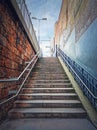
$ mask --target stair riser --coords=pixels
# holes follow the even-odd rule
[[[39,65],[41,66],[36,66],[35,69],[47,69],[47,70],[51,69],[55,69],[54,65],[50,65],[44,66],[46,65]],[[59,69],[58,70],[62,69],[62,68],[59,63],[58,65],[55,66]]]
[[[36,65],[39,66],[45,65],[49,66],[54,66],[56,63],[56,66],[60,65],[59,61],[55,62],[57,61],[50,61],[50,63],[47,62],[49,61],[43,62],[45,61],[38,61],[40,62]],[[47,66],[45,66],[45,67],[46,67]]]
[[[48,99],[59,100],[75,100],[79,98],[76,96],[31,96],[21,95],[17,97],[19,98],[17,99],[24,100],[40,100],[38,99],[44,100],[42,99],[46,100]]]
[[[70,81],[69,80],[65,80],[61,81],[62,80],[56,81],[58,80],[54,81],[52,80],[48,81],[42,80],[44,81],[32,80],[28,82],[30,83],[28,84],[32,84],[35,83],[33,84],[37,83],[35,84],[40,83],[38,84],[47,83],[70,83]]]
[[[27,84],[23,86],[26,88],[26,87],[29,88],[59,88],[57,87],[62,88],[71,88],[73,86],[71,84],[67,84],[66,86],[66,84],[62,85],[59,84],[58,86],[58,84],[54,85],[50,84],[52,85],[49,85],[45,84],[47,85],[43,84],[42,85],[40,84],[41,85],[37,84],[39,85],[31,84]]]
[[[45,64],[47,65],[42,65],[38,67],[36,65],[35,69],[47,70],[51,70],[54,69],[54,71],[57,67],[58,70],[63,70],[61,66],[59,65],[49,65]]]
[[[60,89],[56,90],[43,90],[45,89],[41,90],[42,89],[37,90],[29,89],[31,90],[25,89],[27,90],[22,90],[23,95],[25,93],[26,94],[27,93],[31,94],[32,93],[74,93],[75,91],[74,89],[68,90],[70,89],[64,90],[58,90]]]
[[[61,71],[56,70],[58,71],[54,70],[50,70],[52,71],[48,70],[48,71],[44,70],[40,70],[39,73],[41,74],[42,73],[46,74],[44,73],[49,73],[54,74],[52,73],[57,74],[63,73],[65,72]],[[36,72],[38,72],[38,70],[33,70]]]
[[[43,68],[39,67],[37,68],[36,66],[34,70],[36,70],[39,71],[37,70],[42,71],[40,70],[44,71],[59,71],[63,72],[63,69],[60,67],[56,68],[58,67],[53,66],[53,67],[46,66],[48,67],[43,67],[45,68],[41,67]],[[57,68],[57,70],[55,69]]]
[[[43,74],[47,74],[52,75],[52,74],[56,75],[55,74],[57,75],[60,74],[58,75],[63,74],[64,76],[64,72],[60,71],[55,71],[57,70],[53,71],[41,71],[33,70],[33,73],[36,73],[38,75]]]
[[[67,78],[67,75],[63,74],[62,75],[58,74],[43,74],[37,75],[39,74],[33,74],[33,73],[29,76],[32,78],[37,77],[42,78],[40,77],[46,78],[50,77],[54,78],[58,77],[58,78],[62,77],[60,78]]]
[[[56,113],[58,114],[54,113],[10,113],[9,116],[10,119],[15,119],[19,118],[17,119],[24,118],[86,118],[86,113]]]
[[[32,77],[31,81],[32,80],[65,80],[63,79],[68,80],[68,78],[66,77],[54,77],[48,76],[50,77],[46,76],[43,76],[45,77],[41,76],[37,77],[36,75],[36,77]]]
[[[20,107],[27,108],[32,108],[30,107],[35,108],[81,108],[82,107],[81,103],[63,103],[65,104],[61,103],[15,103],[14,106],[14,108],[22,108]]]
[[[42,77],[40,76],[45,77],[50,77],[48,76],[53,77],[57,77],[55,76],[60,77],[67,77],[67,75],[63,73],[64,74],[56,74],[52,73],[54,74],[48,73],[43,74],[45,73],[40,73],[36,72],[38,73],[34,72],[31,74],[30,75],[31,78],[36,76],[37,77]]]
[[[43,70],[56,70],[57,67],[57,70],[63,70],[61,66],[59,65],[53,66],[55,65],[51,66],[53,65],[49,66],[51,65],[44,65],[44,68],[43,66],[41,67],[37,67],[36,65],[35,69],[38,70],[36,69]]]

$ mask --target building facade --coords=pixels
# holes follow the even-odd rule
[[[97,76],[97,66],[96,68],[97,60],[97,35],[96,37],[97,31],[97,9],[96,4],[97,6],[97,0],[63,0],[58,20],[55,25],[55,44],[57,44],[59,48],[60,48],[70,57],[75,60],[79,63],[84,67],[92,74]]]

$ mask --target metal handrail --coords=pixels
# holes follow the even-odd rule
[[[67,63],[69,62],[66,62],[71,69],[74,73],[79,79],[88,91],[93,97],[95,99],[97,99],[97,95],[96,97],[88,88],[82,80],[74,70],[70,64]],[[58,49],[57,51],[62,57],[64,60],[64,57],[59,51]]]
[[[80,67],[81,65],[83,69],[84,68],[86,72],[90,75],[91,75],[92,78],[96,80],[97,80],[97,78],[92,74],[90,74],[88,70],[86,70],[84,66],[77,61],[76,62]],[[73,58],[70,59],[75,60]],[[67,56],[68,56],[68,55],[67,54]],[[75,62],[75,61],[74,60],[74,62]]]
[[[38,52],[29,63],[22,72],[19,76],[15,78],[5,79],[0,79],[0,82],[12,82],[17,81],[21,78],[24,73],[28,68],[32,62],[33,62],[36,57],[37,55],[38,57],[39,52]]]
[[[25,82],[28,77],[31,71],[32,70],[38,59],[39,52],[33,58],[29,63],[26,68],[23,71],[19,76],[18,78],[14,79],[14,81],[18,81],[27,69],[31,64],[35,60],[34,64],[32,66],[29,70],[28,74],[26,75],[25,79],[23,81],[19,89],[16,94],[11,97],[3,101],[0,103],[0,105],[4,104],[17,97],[19,93],[21,90]],[[8,82],[9,81],[10,82],[10,81],[13,81],[13,80],[9,80],[7,79],[5,80],[5,82]],[[35,58],[37,59],[35,60]],[[4,82],[4,79],[3,82]],[[37,58],[36,57],[37,57]]]

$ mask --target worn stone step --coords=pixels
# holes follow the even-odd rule
[[[49,59],[47,58],[45,59],[41,60],[43,59],[39,60],[38,64],[40,64],[44,62],[50,64],[51,63],[55,63],[55,62],[59,64],[59,60],[57,58],[53,58],[52,61],[50,57]]]
[[[38,75],[34,76],[36,75],[32,76],[30,76],[30,80],[36,80],[34,79],[41,80],[68,80],[70,79],[66,76],[60,76],[54,75],[56,76],[48,75],[42,75],[36,76]]]
[[[61,99],[65,100],[63,99],[68,100],[74,100],[78,99],[78,98],[77,94],[73,93],[33,93],[31,94],[19,94],[18,99],[23,100],[37,100],[42,99],[40,100],[46,99],[44,100],[51,99],[49,100],[53,99],[56,100],[54,99],[59,100],[63,100]]]
[[[53,64],[53,67],[51,66],[39,67],[36,66],[35,69],[42,70],[56,70],[56,67],[58,72],[58,70],[61,71],[64,69],[60,66],[54,66]]]
[[[61,69],[62,71],[62,66],[59,65],[61,64],[56,64],[55,66],[52,64],[47,65],[43,64],[45,65],[41,64],[42,65],[38,65],[34,68],[39,69],[49,69],[47,70],[51,69],[55,68],[54,69],[58,67],[58,69]]]
[[[70,80],[64,80],[66,79],[62,80],[31,80],[30,79],[29,84],[32,83],[70,83]]]
[[[47,65],[43,64],[45,65],[42,64],[37,66],[34,68],[39,69],[44,69],[48,70],[58,68],[58,70],[63,70],[62,66],[59,65],[61,64],[56,65],[52,65],[48,64],[50,65]]]
[[[39,59],[39,63],[38,61],[39,64],[45,62],[47,63],[47,61],[49,65],[51,63],[54,62],[60,63],[59,62],[58,58],[54,57],[46,57]]]
[[[67,77],[61,77],[57,76],[53,77],[49,76],[35,76],[30,79],[31,80],[69,80],[69,78]]]
[[[63,72],[64,72],[62,68],[59,68],[55,67],[53,68],[48,68],[50,69],[46,68],[34,68],[34,70],[39,71],[37,70],[42,71],[49,72],[50,71]]]
[[[48,74],[46,73],[50,74],[54,74],[52,73],[57,74],[62,74],[63,73],[64,75],[64,71],[59,71],[55,70],[51,71],[53,70],[49,71],[48,69],[48,71],[44,70],[45,71],[39,70],[35,70],[34,68],[33,72],[35,72],[39,74],[40,76],[41,73]]]
[[[87,115],[85,111],[81,108],[22,108],[24,109],[20,108],[22,109],[13,109],[8,113],[9,117],[9,118],[13,119],[20,118],[86,118]]]
[[[56,63],[56,65],[55,65],[51,63],[52,64],[37,64],[35,68],[49,68],[47,69],[51,68],[58,67],[62,69],[62,66],[60,66],[60,63]]]
[[[54,108],[52,107],[59,108],[65,108],[63,107],[68,108],[79,108],[80,107],[81,109],[82,105],[81,102],[78,100],[17,100],[16,102],[15,100],[14,107],[19,108],[19,107],[22,108],[20,107],[27,108],[42,108],[40,107],[45,108]]]
[[[38,60],[40,61],[36,64],[38,65],[44,63],[42,62],[48,63],[48,65],[53,63],[54,62],[55,63],[56,61],[56,64],[60,64],[59,60],[57,59],[52,59],[54,60],[48,59],[49,60],[46,59],[44,60]]]
[[[50,65],[46,64],[42,64],[40,65],[36,65],[35,69],[41,69],[46,70],[50,70],[54,69],[54,71],[57,67],[57,70],[63,70],[62,66],[59,64],[53,65],[55,64],[48,64]]]
[[[43,73],[40,73],[40,75],[39,74],[39,72],[33,72],[29,75],[35,76],[48,76],[48,77],[51,76],[55,76],[56,78],[56,76],[60,77],[63,76],[67,76],[64,72],[63,74],[61,73],[57,73],[59,74],[53,73],[45,73],[47,72]]]
[[[57,66],[55,65],[60,65],[60,62],[58,61],[39,61],[37,65],[45,65],[49,66],[50,65]]]
[[[21,92],[24,93],[33,93],[31,92],[36,93],[69,93],[74,92],[76,91],[72,88],[22,88]]]
[[[51,81],[53,82],[55,80],[59,80],[60,83],[62,80],[69,80],[67,76],[66,78],[64,77],[55,77],[57,78],[49,77],[33,77],[29,80],[31,81],[35,80],[33,81],[37,80],[35,81],[39,80],[37,81],[41,80],[41,81],[43,80],[48,81],[46,80]]]
[[[56,65],[52,64],[53,63],[49,64],[45,64],[47,63],[43,64],[42,63],[40,64],[41,63],[37,64],[35,68],[47,68],[47,69],[51,68],[58,67],[62,69],[62,66],[60,66],[60,63],[56,63]]]
[[[45,88],[59,88],[57,87],[63,88],[67,88],[72,87],[72,84],[70,83],[48,83],[44,84],[46,83],[40,83],[42,84],[39,83],[35,84],[37,83],[33,84],[29,84],[29,80],[28,83],[27,83],[23,86],[28,88],[31,87],[29,88],[33,87],[31,88],[37,87],[42,88],[40,87]]]
[[[54,69],[57,68],[62,70],[63,69],[61,65],[59,64],[61,63],[57,64],[56,62],[56,65],[52,64],[42,64],[38,65],[38,64],[34,67],[37,69],[41,69],[39,68],[44,69],[49,69],[47,70],[54,68]]]
[[[46,71],[44,75],[44,73],[41,73],[39,76],[38,73],[33,73],[35,72],[31,73],[31,74],[33,78],[36,74],[37,77],[46,77],[44,76],[49,77],[50,76],[54,77],[58,76],[56,77],[66,77],[68,76],[64,73],[62,74],[50,73],[46,73]]]
[[[34,71],[33,69],[33,74],[41,75],[41,73],[46,74],[55,74],[53,75],[57,74],[56,75],[60,74],[58,75],[63,74],[64,76],[64,70],[63,72],[59,72],[55,71],[56,72],[50,71],[52,72],[46,71],[43,72],[39,71]]]

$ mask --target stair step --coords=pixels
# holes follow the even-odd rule
[[[66,73],[65,73],[58,60],[58,58],[43,58],[38,60],[40,61],[38,62],[37,62],[35,67],[32,71],[28,79],[24,85],[18,96],[17,100],[14,103],[13,108],[8,114],[10,119],[11,118],[85,118],[87,114],[83,108],[82,104],[79,99]]]
[[[58,76],[54,77],[48,76],[50,77],[46,76],[42,77],[44,76],[36,76],[35,78],[35,76],[30,79],[32,80],[61,80],[59,81],[64,80],[69,80],[68,77],[56,77]]]
[[[24,108],[22,109],[12,109],[8,114],[11,119],[20,118],[85,118],[86,116],[86,112],[81,108]]]
[[[50,99],[63,100],[61,99],[69,100],[73,100],[78,99],[78,98],[77,94],[73,93],[33,93],[31,94],[19,94],[18,99],[23,100],[35,100],[36,99],[37,100],[42,99],[40,100],[46,99]]]
[[[52,73],[53,74],[49,73],[44,72],[46,73],[40,73],[40,75],[37,74],[40,72],[34,72],[29,75],[32,75],[32,77],[37,76],[37,77],[44,76],[42,77],[47,76],[56,76],[54,77],[58,76],[60,77],[63,76],[61,77],[65,76],[63,77],[67,76],[66,77],[68,76],[64,73],[59,73],[61,74],[57,73],[59,74],[54,73],[56,74]]]
[[[70,80],[64,80],[66,79],[62,80],[30,80],[29,83],[70,83]]]
[[[60,85],[59,86],[61,85],[64,86],[62,85],[67,86],[72,86],[72,84],[70,83],[45,83],[47,84],[43,83],[33,83],[35,84],[31,83],[30,84],[28,83],[24,84],[27,85],[44,85],[42,86],[47,85],[45,86],[51,85],[52,87],[52,85],[56,86]]]
[[[61,64],[55,65],[51,64],[53,65],[47,65],[43,64],[45,65],[41,64],[40,66],[36,66],[35,69],[48,70],[53,70],[54,68],[54,71],[57,67],[57,70],[62,70],[60,71],[64,70],[61,68],[63,67],[59,65]]]
[[[59,70],[56,66],[55,68],[45,69],[47,68],[43,69],[40,68],[36,69],[35,67],[34,71],[39,72],[37,71],[42,72],[47,72],[45,73],[50,72],[48,73],[52,72],[57,73],[55,72],[64,73],[64,71],[61,67]],[[56,70],[56,68],[57,68],[57,69]]]
[[[35,87],[33,86],[38,87],[49,87],[47,86],[54,87],[58,87],[56,86],[64,88],[69,87],[73,86],[72,85],[71,83],[48,83],[44,84],[46,83],[40,83],[42,84],[38,83],[32,84],[27,83],[23,86],[31,87]]]
[[[47,89],[52,90],[75,90],[72,88],[59,88],[61,87],[57,88],[58,87],[54,88],[48,87],[50,88],[23,88],[21,89],[25,89],[38,90],[49,90]]]
[[[36,93],[64,93],[62,92],[67,93],[65,92],[69,93],[74,92],[76,91],[72,88],[22,88],[22,93],[33,93],[31,92]]]
[[[33,74],[39,75],[43,74],[48,75],[52,75],[52,74],[56,75],[60,74],[58,75],[63,74],[64,76],[64,72],[55,72],[57,71],[53,72],[45,71],[44,72],[38,71],[34,71],[33,69]]]
[[[46,70],[52,70],[55,69],[53,70],[57,69],[55,68],[53,64],[53,66],[51,65],[47,66],[43,65],[39,66],[36,66],[35,69]],[[55,66],[59,69],[56,70],[60,70],[58,71],[62,70],[62,67],[59,65],[61,64]]]
[[[17,100],[16,102],[15,100],[14,107],[18,108],[17,107],[29,108],[33,107],[31,108],[38,108],[36,107],[41,108],[41,107],[45,108],[43,107],[49,108],[53,108],[53,107],[57,108],[61,107],[59,108],[65,108],[63,107],[67,108],[71,108],[69,107],[73,108],[77,108],[82,107],[82,105],[80,101],[78,100]]]

